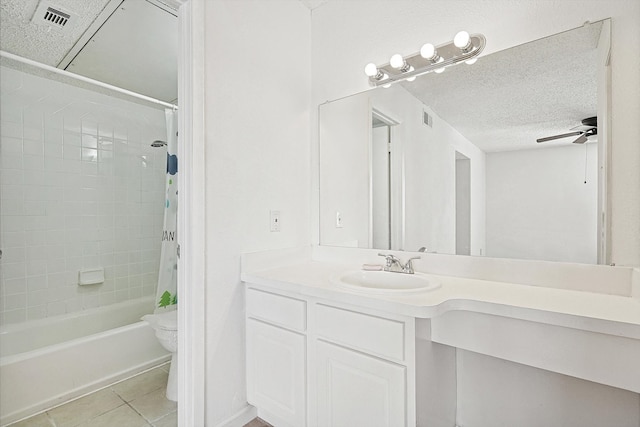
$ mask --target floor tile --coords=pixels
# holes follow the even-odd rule
[[[129,406],[125,404],[77,426],[80,427],[147,427],[151,425],[148,422]]]
[[[271,425],[267,423],[263,420],[259,418],[256,418],[244,426],[242,427],[272,427]]]
[[[129,379],[116,384],[111,387],[114,392],[127,402],[144,395],[162,388],[166,388],[168,377],[168,372],[163,369],[163,367],[159,367],[143,373]]]
[[[170,413],[177,410],[177,403],[169,400],[165,397],[166,389],[162,388],[130,401],[129,404],[147,420],[153,422]]]
[[[10,427],[55,427],[55,425],[50,419],[48,415],[43,413],[27,419],[10,425]]]
[[[156,427],[177,427],[177,411],[175,411],[153,422],[153,426]]]
[[[115,408],[125,404],[114,392],[109,389],[104,389],[63,405],[52,409],[47,412],[54,421],[57,427],[64,427],[75,426],[83,422],[90,420]]]

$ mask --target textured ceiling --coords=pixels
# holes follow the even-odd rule
[[[582,119],[596,115],[597,107],[596,67],[597,45],[602,24],[596,23],[478,58],[475,64],[470,66],[463,64],[449,68],[442,74],[431,73],[419,78],[414,82],[405,82],[401,84],[468,139],[486,152],[535,148],[572,144],[572,137],[543,144],[534,142],[538,138],[569,132],[570,128],[580,125]]]
[[[52,3],[66,12],[70,12],[78,17],[73,27],[68,30],[62,31],[41,25],[30,22],[40,0],[0,0],[0,49],[30,59],[55,67],[64,57],[109,2],[109,0],[53,0]]]

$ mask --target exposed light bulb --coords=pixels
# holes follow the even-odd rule
[[[422,46],[420,50],[420,54],[423,58],[431,60],[432,58],[433,60],[436,55],[436,51],[434,45],[427,43]]]
[[[387,88],[391,87],[391,86],[390,82],[389,84],[386,84],[382,86],[382,87],[386,89]]]
[[[401,69],[405,64],[405,62],[403,58],[400,54],[394,54],[390,59],[389,63],[393,68],[397,69]]]
[[[455,35],[454,40],[454,45],[460,49],[464,49],[468,47],[470,43],[470,36],[468,32],[464,31],[460,31]]]
[[[374,63],[370,63],[366,65],[364,71],[367,76],[372,77],[376,76],[378,74],[378,70],[376,65]]]
[[[470,59],[465,61],[466,64],[471,65],[475,63],[476,62],[478,58],[476,57]]]

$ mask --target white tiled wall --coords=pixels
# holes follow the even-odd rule
[[[149,147],[155,139],[166,140],[164,111],[29,74],[2,66],[0,72],[0,246],[2,250],[0,265],[0,323],[13,323],[87,309],[154,294],[157,277],[164,198],[164,176],[166,168],[166,149]],[[104,267],[106,280],[103,284],[79,287],[78,270]]]

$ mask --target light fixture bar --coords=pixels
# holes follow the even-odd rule
[[[393,83],[409,79],[453,65],[474,59],[482,52],[486,44],[486,38],[481,34],[474,34],[469,36],[469,42],[463,49],[455,45],[454,41],[435,46],[435,59],[426,59],[418,52],[403,58],[407,66],[399,69],[388,63],[377,67],[378,74],[369,76],[369,81],[372,86],[386,86]]]

